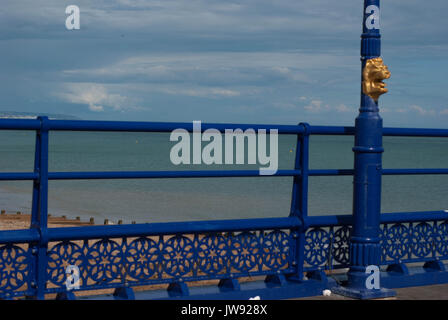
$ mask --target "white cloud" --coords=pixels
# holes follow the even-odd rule
[[[340,104],[336,106],[330,106],[330,105],[323,102],[322,100],[318,99],[311,99],[308,104],[304,107],[304,109],[310,112],[316,113],[327,112],[331,112],[335,111],[341,113],[353,112],[354,110],[355,109],[351,108],[344,104]],[[301,99],[299,100],[305,100],[303,99],[299,98]]]
[[[312,111],[319,111],[321,110],[322,102],[321,100],[311,100],[309,104],[304,107],[305,110]]]
[[[308,105],[305,106],[304,109],[310,112],[315,112],[319,113],[321,112],[330,110],[330,108],[328,105],[324,105],[322,101],[320,100],[311,100]]]
[[[436,112],[432,109],[423,108],[423,107],[416,105],[412,105],[408,107],[410,108],[409,109],[413,111],[417,111],[420,115],[434,115],[435,113]]]
[[[391,108],[381,107],[380,110],[381,112],[386,113],[396,113],[403,114],[413,112],[414,114],[416,113],[421,116],[433,116],[437,113],[435,109],[431,109],[422,107],[418,105],[409,105],[411,106],[401,107],[389,107]],[[439,114],[448,114],[448,109],[443,110],[439,111]]]
[[[63,71],[63,75],[76,82],[79,78],[87,78],[93,82],[100,81],[106,78],[110,81],[123,81],[131,78],[133,82],[170,83],[193,83],[208,86],[244,84],[245,85],[271,85],[276,82],[284,82],[316,84],[319,70],[324,70],[329,78],[328,69],[341,64],[346,68],[352,68],[357,71],[357,58],[339,52],[309,53],[299,51],[283,52],[236,52],[216,51],[210,52],[150,54],[139,56],[132,56],[113,63],[96,68],[80,69],[67,69]]]
[[[353,112],[354,110],[354,109],[349,107],[344,104],[341,104],[335,107],[335,109],[336,111],[341,112]]]
[[[197,88],[184,89],[176,88],[161,88],[157,89],[153,88],[150,90],[166,93],[172,95],[183,95],[195,97],[215,97],[219,96],[224,97],[233,97],[240,96],[240,92],[233,90],[226,89],[220,88],[215,88],[199,87]]]
[[[292,110],[296,109],[298,110],[303,109],[310,113],[336,112],[340,113],[344,113],[355,112],[355,108],[352,108],[344,104],[340,104],[335,106],[332,106],[324,102],[320,99],[316,98],[312,98],[304,96],[300,96],[299,98],[293,99],[296,102],[277,102],[273,104],[275,108],[279,109],[288,110]],[[305,104],[305,106],[302,105]]]
[[[96,112],[101,112],[105,110],[105,108],[111,108],[115,110],[120,111],[131,108],[137,108],[133,105],[132,100],[118,93],[110,93],[104,85],[92,83],[69,83],[64,85],[63,93],[62,91],[56,95],[68,102],[88,105],[90,110]]]

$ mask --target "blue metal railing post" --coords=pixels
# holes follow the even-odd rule
[[[305,239],[306,228],[305,221],[307,220],[308,210],[308,182],[309,160],[309,125],[305,123],[298,124],[304,128],[304,133],[297,136],[295,163],[294,170],[300,170],[301,174],[300,176],[294,176],[290,216],[293,217],[298,217],[301,221],[301,225],[298,229],[294,231],[293,236],[295,240],[295,251],[293,254],[295,262],[295,274],[289,279],[303,280],[304,265]]]
[[[350,242],[350,266],[347,286],[338,288],[337,292],[344,295],[363,299],[384,297],[394,295],[393,291],[382,289],[377,286],[367,285],[367,281],[371,274],[367,271],[367,267],[373,265],[379,267],[381,254],[380,238],[381,190],[382,164],[382,138],[383,122],[379,114],[378,101],[365,94],[361,87],[361,100],[359,114],[355,122],[354,170],[353,187],[353,227]],[[363,32],[361,38],[361,59],[362,71],[366,65],[367,60],[380,57],[381,53],[381,38],[379,26],[380,0],[364,0]]]
[[[35,157],[34,172],[38,174],[38,178],[33,181],[33,189],[31,227],[37,229],[39,233],[39,241],[32,248],[35,264],[34,273],[31,285],[35,292],[34,298],[39,299],[44,299],[44,292],[46,288],[47,256],[48,237],[47,234],[48,198],[48,155],[49,133],[47,122],[48,117],[39,117],[41,124],[41,128],[36,131]]]

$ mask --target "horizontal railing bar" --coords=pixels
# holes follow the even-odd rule
[[[405,212],[381,213],[380,222],[383,223],[414,222],[427,221],[448,220],[448,211],[442,211],[434,211],[412,212]],[[352,223],[352,215],[330,215],[326,216],[311,216],[305,218],[305,223],[306,227],[323,227],[327,226],[348,225]]]
[[[295,228],[301,226],[300,220],[295,217],[288,217],[286,218],[270,218],[223,220],[200,221],[140,224],[75,227],[53,228],[48,229],[48,234],[49,240],[74,240],[107,237],[113,237],[134,236],[208,232],[241,231],[267,229]],[[448,210],[446,211],[404,212],[386,213],[381,214],[381,223],[418,222],[429,221],[448,220]],[[34,242],[39,240],[39,234],[37,230],[31,228],[23,230],[10,230],[0,231],[0,244]],[[313,227],[319,227],[343,225],[348,225],[352,223],[352,215],[330,215],[328,216],[313,216],[305,218],[305,222],[306,228]]]
[[[416,168],[417,169],[383,169],[382,172],[383,175],[422,175],[441,174],[448,174],[448,169],[444,168],[421,169],[420,169]]]
[[[38,173],[28,172],[3,172],[5,173],[0,173],[0,180],[10,180],[8,181],[15,180],[32,180],[40,178]]]
[[[448,129],[417,128],[383,128],[383,136],[392,136],[425,137],[448,137]],[[355,131],[355,127],[347,126],[310,126],[309,133],[312,135],[354,135]]]
[[[48,128],[51,130],[76,131],[118,131],[141,132],[171,132],[176,129],[183,129],[193,133],[193,122],[153,122],[109,121],[74,120],[48,120]],[[270,130],[277,129],[279,134],[300,134],[304,132],[304,127],[299,125],[279,125],[257,124],[241,124],[219,123],[201,123],[201,131],[204,131],[208,129],[215,129],[223,133],[224,133],[226,129],[232,130],[239,129],[243,130],[250,129],[257,131],[261,129]]]
[[[441,210],[439,211],[431,211],[413,212],[391,213],[383,213],[381,216],[381,223],[386,223],[409,222],[431,221],[444,220],[448,220],[448,211]]]
[[[119,131],[142,132],[170,132],[176,129],[184,129],[190,132],[193,131],[193,122],[149,122],[127,121],[105,121],[83,120],[62,120],[50,119],[46,121],[46,129],[50,130],[69,131]],[[303,134],[305,131],[305,127],[300,125],[283,125],[261,124],[209,123],[201,123],[201,127],[202,131],[213,128],[223,132],[227,129],[252,129],[256,130],[263,129],[269,130],[273,129],[277,129],[280,134]],[[438,137],[448,137],[448,129],[416,128],[383,128],[383,136]],[[41,128],[41,121],[37,119],[0,119],[0,130],[37,130]],[[317,135],[354,135],[356,129],[352,126],[309,126],[308,134]]]
[[[311,126],[309,127],[309,131],[308,133],[312,135],[354,135],[355,131],[355,127],[341,126]]]
[[[353,169],[316,169],[312,170],[309,170],[308,173],[309,176],[338,176],[353,175],[354,171]]]
[[[448,168],[408,168],[406,169],[383,169],[382,172],[383,175],[421,175],[442,174],[448,174]],[[354,170],[352,169],[316,169],[308,171],[309,176],[339,176],[354,175]]]
[[[283,218],[269,218],[243,219],[200,221],[178,222],[137,224],[97,226],[52,228],[48,229],[48,241],[77,240],[101,238],[128,237],[149,236],[179,234],[210,233],[213,232],[231,232],[255,230],[289,229],[301,227],[301,221],[296,217],[285,217]]]
[[[15,230],[4,230],[0,231],[0,244],[17,243],[26,243],[35,242],[39,241],[39,237],[40,237],[38,230],[34,228],[29,228],[31,229]]]
[[[448,129],[442,129],[420,128],[383,128],[383,136],[404,136],[413,137],[448,137]],[[310,126],[310,130],[309,133],[313,135],[354,135],[355,131],[355,127],[341,126]]]
[[[448,129],[440,129],[420,128],[383,128],[383,135],[386,136],[398,136],[419,137],[448,137]]]
[[[53,172],[48,174],[48,178],[51,180],[101,179],[137,179],[160,178],[198,178],[221,177],[266,177],[266,175],[260,175],[260,170],[205,170],[201,171],[148,171],[100,172]],[[276,173],[270,176],[298,176],[301,174],[300,170],[278,170]]]
[[[39,120],[35,119],[0,119],[0,130],[37,130],[41,128],[41,123]]]
[[[316,227],[336,226],[339,225],[348,225],[352,224],[352,215],[327,215],[325,216],[312,216],[304,217],[305,227],[305,228]]]
[[[103,171],[81,172],[52,172],[48,174],[48,180],[71,180],[94,179],[138,179],[161,178],[197,178],[220,177],[252,177],[261,176],[259,170],[219,170],[189,171],[183,171]],[[448,174],[448,169],[444,168],[440,168],[418,169],[382,169],[382,175],[421,175],[444,174]],[[309,176],[348,176],[354,174],[354,170],[350,169],[316,169],[307,171]],[[0,174],[0,180],[31,180],[39,178],[39,174],[30,172],[6,172]],[[301,176],[301,170],[279,170],[271,176]]]

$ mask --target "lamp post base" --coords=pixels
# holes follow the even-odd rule
[[[392,297],[396,296],[396,292],[394,290],[382,288],[380,289],[370,289],[362,288],[350,287],[338,286],[340,287],[335,287],[331,289],[332,293],[340,295],[351,298],[364,300],[369,299],[376,299]]]
[[[348,279],[338,286],[331,289],[333,293],[356,299],[373,299],[386,298],[396,296],[396,292],[390,289],[385,288],[381,287],[379,282],[381,277],[379,272],[379,270],[375,285],[369,278],[373,276],[366,267],[357,266],[351,268],[347,275],[348,275]],[[370,282],[373,287],[366,284]]]

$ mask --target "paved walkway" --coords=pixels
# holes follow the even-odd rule
[[[400,300],[448,300],[448,284],[441,284],[443,285],[438,285],[415,287],[404,288],[398,289],[393,289],[397,292],[397,296],[393,298],[388,298],[387,300],[395,299]],[[338,295],[333,294],[330,296],[321,296],[298,299],[301,300],[349,300],[351,299]]]

